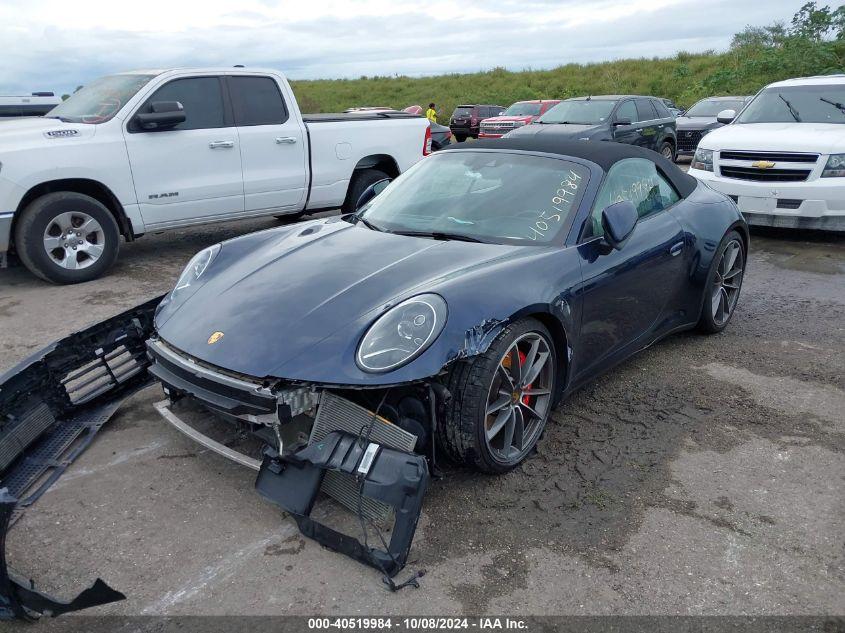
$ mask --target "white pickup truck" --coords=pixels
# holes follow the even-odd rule
[[[121,236],[129,242],[147,232],[266,215],[289,216],[338,207],[350,212],[359,196],[372,182],[397,176],[430,152],[430,133],[427,120],[406,113],[369,113],[302,115],[286,78],[276,71],[235,67],[128,72],[97,79],[42,117],[0,121],[0,266],[5,265],[7,252],[14,252],[26,267],[41,278],[56,283],[76,283],[100,277],[116,260]]]

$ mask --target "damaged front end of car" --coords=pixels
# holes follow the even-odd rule
[[[99,579],[67,602],[42,593],[27,575],[11,571],[6,559],[5,536],[19,516],[58,480],[125,400],[145,387],[159,381],[167,398],[154,407],[176,429],[210,449],[257,472],[256,491],[289,513],[303,534],[332,549],[380,571],[391,591],[416,583],[415,577],[399,585],[391,579],[405,566],[431,475],[437,472],[434,435],[450,394],[435,378],[379,388],[301,383],[238,376],[189,357],[157,337],[154,320],[160,297],[51,344],[0,376],[0,619],[49,617],[123,600],[125,596]],[[189,403],[199,406],[209,423],[253,436],[261,450],[253,456],[237,451],[193,427],[180,417],[180,408]],[[317,499],[326,496],[332,498],[356,520],[352,532],[363,533],[363,541],[322,522]],[[368,532],[376,547],[367,543]]]

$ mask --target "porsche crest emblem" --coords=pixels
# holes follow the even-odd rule
[[[220,331],[214,331],[207,340],[207,345],[212,345],[216,343],[224,337],[224,333]]]
[[[774,162],[763,160],[753,161],[752,166],[759,169],[769,169],[775,166]]]

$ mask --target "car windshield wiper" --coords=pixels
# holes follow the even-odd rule
[[[435,231],[430,232],[426,231],[393,231],[393,233],[400,235],[416,237],[428,237],[437,240],[450,240],[470,242],[481,243],[493,243],[488,241],[464,234],[447,232]]]
[[[342,219],[346,220],[356,224],[360,221],[365,226],[370,229],[374,231],[383,232],[389,232],[384,229],[374,224],[362,216],[355,213],[350,213],[342,216]]]
[[[823,97],[820,97],[819,100],[826,103],[831,105],[838,109],[842,112],[845,113],[845,107],[842,103],[829,100]]]
[[[796,122],[801,122],[801,119],[799,113],[792,105],[782,94],[778,93],[778,97],[785,103],[790,113]]]

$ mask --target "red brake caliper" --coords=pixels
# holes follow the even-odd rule
[[[521,370],[524,366],[524,364],[526,359],[526,355],[520,350],[518,350],[519,360]],[[522,399],[523,404],[530,406],[530,401],[531,395],[525,395]],[[533,383],[526,385],[525,389],[529,391],[532,387]]]

